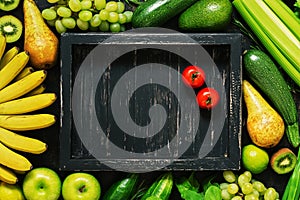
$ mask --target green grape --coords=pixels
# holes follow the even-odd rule
[[[123,13],[125,9],[125,4],[123,2],[119,1],[117,3],[117,8],[116,12],[119,13]]]
[[[56,4],[59,5],[67,5],[67,0],[58,0]]]
[[[252,193],[253,191],[253,185],[249,182],[245,182],[247,183],[242,184],[241,189],[242,193],[247,195],[248,194]]]
[[[83,0],[79,3],[81,3],[81,9],[83,10],[87,9],[86,10],[91,8],[92,6],[92,1],[90,0]]]
[[[76,21],[76,23],[79,29],[84,30],[82,31],[88,30],[89,26],[89,22],[85,21],[82,20],[78,18]]]
[[[240,196],[235,196],[230,199],[232,200],[242,200],[242,197]]]
[[[53,4],[58,2],[60,0],[47,0],[48,3]]]
[[[94,0],[94,5],[96,9],[100,11],[101,10],[105,8],[106,4],[106,0]]]
[[[228,170],[224,170],[226,171],[223,171],[223,177],[227,182],[232,183],[236,181],[236,176],[233,171]]]
[[[67,28],[62,24],[61,20],[56,20],[55,23],[55,28],[58,33],[61,34],[67,31]]]
[[[118,13],[114,12],[109,12],[108,18],[107,21],[111,23],[114,23],[118,22],[119,18],[119,17]]]
[[[126,21],[127,19],[126,23],[130,23],[132,19],[133,12],[131,11],[126,11],[123,13],[126,17]]]
[[[110,31],[113,32],[120,32],[121,28],[119,23],[111,23],[110,26]]]
[[[57,15],[56,11],[55,10],[50,8],[45,8],[47,9],[42,10],[42,17],[46,20],[52,20],[56,19]]]
[[[238,183],[240,187],[244,184],[247,183],[249,183],[250,180],[249,179],[245,174],[242,174],[238,176]]]
[[[256,196],[252,194],[248,194],[244,196],[244,200],[259,200],[259,197]]]
[[[102,21],[99,27],[99,30],[105,32],[109,31],[110,30],[110,26],[109,22],[105,21]]]
[[[225,183],[221,183],[220,185],[220,189],[223,190],[228,188],[229,183],[223,182]]]
[[[91,27],[98,27],[101,23],[100,15],[99,14],[95,14],[94,16],[93,14],[92,20],[91,18],[90,23]]]
[[[118,22],[118,23],[123,24],[127,22],[126,15],[125,15],[122,13],[117,14],[119,15],[118,19],[119,17]]]
[[[245,171],[243,174],[247,176],[249,180],[249,183],[251,181],[252,177],[252,173],[249,171]]]
[[[268,187],[264,194],[264,199],[267,200],[276,200],[277,196],[277,193],[275,189],[271,187],[269,189]]]
[[[91,19],[93,15],[91,11],[89,10],[81,10],[78,14],[79,20],[80,18],[83,22],[84,21],[88,22],[90,19],[91,21]]]
[[[95,27],[89,26],[89,30],[94,32],[98,31],[98,27]]]
[[[101,20],[104,21],[108,19],[109,13],[108,11],[103,9],[103,10],[100,11],[99,14]]]
[[[236,183],[232,183],[228,185],[227,190],[230,194],[236,194],[238,192],[239,188],[239,187]]]
[[[279,199],[280,196],[278,192],[276,190],[276,199]]]
[[[259,192],[260,193],[265,192],[266,189],[265,185],[261,182],[259,181],[255,181],[251,184],[253,184],[253,188]]]
[[[61,17],[71,17],[72,13],[71,9],[64,6],[60,6],[57,10],[57,15],[59,15]]]
[[[69,29],[74,29],[76,27],[76,23],[75,19],[71,17],[66,17],[68,18],[62,18],[61,21],[64,26]]]
[[[126,31],[126,28],[124,24],[120,24],[120,31],[122,32]]]
[[[113,1],[110,1],[106,3],[105,10],[109,11],[110,12],[116,12],[118,10],[118,6],[117,2]]]
[[[56,19],[52,20],[46,20],[47,24],[52,27],[56,27],[55,26]]]
[[[221,190],[221,196],[223,200],[229,200],[233,197],[232,196],[227,190],[228,189],[223,189],[225,190]]]
[[[68,5],[70,9],[74,12],[78,12],[82,9],[81,6],[80,0],[69,0]]]

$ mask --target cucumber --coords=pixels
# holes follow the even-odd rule
[[[174,17],[198,1],[199,0],[147,0],[147,1],[140,4],[133,13],[132,20],[132,26],[136,28],[141,27],[157,27],[162,25],[172,18]]]
[[[298,147],[300,142],[299,129],[297,108],[294,100],[290,90],[284,78],[280,72],[276,65],[273,61],[267,54],[260,50],[252,49],[245,52],[243,56],[243,63],[246,74],[258,87],[266,96],[272,103],[275,109],[282,117],[285,122],[286,126],[286,135],[290,144],[294,147]]]
[[[141,200],[147,200],[150,198],[155,198],[155,197],[162,200],[168,200],[172,190],[173,186],[173,177],[171,173],[172,172],[167,172],[160,177],[150,186],[146,192],[142,197]]]
[[[120,180],[112,185],[105,194],[103,198],[103,200],[125,200],[130,199],[130,198],[137,186],[139,175],[137,174],[129,174],[128,177],[124,178],[125,179]]]

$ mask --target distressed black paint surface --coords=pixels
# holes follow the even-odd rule
[[[110,110],[110,96],[115,84],[123,74],[137,66],[146,63],[160,63],[168,66],[180,72],[187,66],[191,64],[183,58],[173,53],[151,47],[150,49],[140,49],[126,54],[120,57],[111,64],[99,82],[96,94],[97,103],[96,107],[98,120],[110,141],[122,149],[138,153],[153,151],[167,144],[169,140],[173,138],[180,126],[178,118],[183,117],[191,117],[192,113],[188,113],[187,116],[181,116],[180,107],[175,97],[169,89],[155,84],[146,85],[136,90],[133,97],[128,97],[131,117],[137,125],[147,125],[149,121],[148,110],[155,103],[163,105],[167,112],[167,120],[162,130],[153,137],[145,139],[135,138],[121,131],[115,123]],[[235,169],[241,168],[239,163],[241,144],[241,64],[240,56],[243,49],[243,37],[239,34],[193,34],[189,36],[200,43],[213,59],[221,74],[222,81],[226,90],[224,96],[227,116],[223,130],[218,142],[213,149],[205,158],[199,159],[198,154],[210,121],[210,112],[201,110],[200,115],[200,124],[195,139],[188,150],[165,169],[192,170]],[[108,34],[63,34],[61,43],[63,47],[61,52],[62,62],[62,89],[63,103],[62,132],[60,138],[60,146],[65,148],[60,154],[60,166],[62,170],[111,170],[92,157],[82,144],[78,136],[71,117],[72,111],[70,107],[72,90],[72,85],[78,69],[90,51],[98,44],[111,35]],[[132,160],[124,158],[122,159],[113,159],[108,161],[119,163],[125,168],[132,168],[147,164],[145,160]],[[182,41],[176,41],[176,37],[170,35],[170,44],[175,41],[177,46]],[[213,78],[208,78],[205,85],[213,85]],[[161,162],[172,162],[167,157]],[[159,71],[155,66],[148,69]],[[109,146],[106,151],[109,155]],[[152,161],[157,161],[154,156]],[[135,84],[134,79],[131,84]]]

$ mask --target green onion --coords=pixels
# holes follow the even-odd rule
[[[246,0],[248,1],[240,0],[234,0],[233,4],[242,17],[249,26],[254,33],[261,42],[276,61],[298,86],[300,86],[300,73],[298,70],[300,67],[300,65],[294,65],[295,61],[300,61],[296,57],[300,55],[300,48],[290,43],[294,42],[299,43],[299,40],[294,36],[292,34],[287,27],[281,29],[281,33],[278,33],[279,26],[277,23],[279,20],[282,27],[286,26],[280,20],[267,6],[263,1],[259,1],[265,5],[263,8],[258,9],[259,5],[255,4],[256,0]],[[291,45],[285,47],[285,49],[290,48],[289,51],[290,54],[294,54],[293,57],[295,58],[293,63],[286,57],[281,48],[277,46],[279,42],[282,46],[288,43]],[[276,19],[276,23],[272,22],[270,27],[270,21],[275,20],[270,17],[274,18],[274,14]],[[293,40],[291,42],[290,38],[285,35],[287,34],[292,35]],[[266,7],[269,11],[268,14],[262,9]],[[270,35],[274,36],[271,39]],[[271,16],[267,15],[271,13]],[[250,7],[251,9],[252,12],[250,12]],[[297,52],[295,55],[294,51]],[[266,18],[269,18],[267,21]]]
[[[282,200],[292,200],[299,199],[300,195],[300,147],[298,150],[298,154],[297,163],[294,169],[292,174],[289,179],[288,184],[287,184],[283,195]]]

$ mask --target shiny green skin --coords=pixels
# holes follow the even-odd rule
[[[247,75],[258,87],[267,97],[270,101],[276,110],[282,117],[285,122],[286,126],[286,134],[291,145],[295,148],[299,146],[300,142],[299,128],[298,121],[298,114],[296,105],[290,90],[283,76],[271,58],[267,54],[260,50],[252,49],[247,51],[243,56],[243,66]]]
[[[198,1],[199,0],[146,0],[148,1],[141,3],[133,13],[132,20],[132,26],[136,28],[141,27],[158,27],[163,25],[164,24],[169,20],[177,15]]]
[[[172,190],[173,184],[173,177],[171,173],[169,172],[164,174],[163,173],[162,177],[158,178],[150,187],[147,191],[142,197],[141,200],[146,200],[152,197],[154,198],[156,197],[162,200],[168,200]]]
[[[233,10],[233,6],[229,0],[202,0],[198,1],[186,10],[179,16],[178,23],[179,29],[189,31],[206,31],[204,32],[219,31],[225,29],[230,23]]]
[[[103,198],[103,200],[125,200],[130,199],[132,194],[133,194],[134,189],[136,189],[138,182],[138,178],[139,178],[138,174],[130,174],[129,176],[124,179],[121,180],[112,185],[105,194]]]

